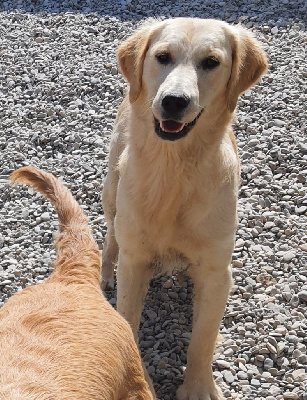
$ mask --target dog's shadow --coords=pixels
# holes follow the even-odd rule
[[[182,283],[178,283],[177,276],[169,277],[164,276],[152,279],[146,298],[140,324],[139,335],[139,346],[142,358],[146,366],[155,388],[158,400],[170,400],[176,398],[176,391],[183,381],[183,372],[185,368],[187,357],[186,357],[192,326],[192,303],[193,285],[187,276]],[[116,290],[105,293],[113,306],[115,302]]]

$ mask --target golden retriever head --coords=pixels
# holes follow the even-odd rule
[[[258,80],[267,67],[267,59],[260,45],[249,32],[241,27],[235,27],[221,21],[189,18],[179,18],[159,22],[155,22],[145,26],[129,38],[119,47],[118,58],[121,70],[130,85],[129,97],[132,104],[140,97],[141,93],[146,95],[145,100],[151,109],[157,135],[163,139],[174,140],[184,137],[194,127],[199,117],[208,118],[213,115],[228,110],[228,115],[234,111],[239,95]]]

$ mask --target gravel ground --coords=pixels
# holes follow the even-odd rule
[[[18,167],[31,164],[51,172],[66,182],[87,213],[97,241],[102,245],[106,230],[101,205],[101,190],[106,172],[109,139],[116,110],[125,90],[125,83],[118,72],[115,57],[116,47],[144,17],[194,16],[220,18],[232,23],[241,23],[252,30],[263,44],[269,58],[269,70],[260,83],[241,97],[234,125],[242,163],[242,184],[239,197],[239,225],[233,261],[234,288],[221,327],[224,340],[217,350],[213,365],[215,377],[222,387],[226,398],[256,400],[307,399],[306,313],[307,287],[306,252],[306,201],[307,145],[304,135],[306,120],[306,49],[307,37],[305,33],[306,4],[303,0],[183,1],[160,0],[122,1],[75,0],[57,1],[7,0],[0,3],[0,124],[0,306],[13,294],[30,284],[43,281],[50,272],[55,253],[52,245],[58,223],[52,207],[30,189],[7,187],[7,176]],[[142,354],[160,399],[175,399],[175,392],[182,379],[191,327],[192,305],[192,287],[187,280],[180,285],[175,276],[152,280],[141,323],[140,344]],[[116,301],[116,293],[111,291],[107,296],[113,305]]]

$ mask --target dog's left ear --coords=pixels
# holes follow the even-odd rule
[[[145,57],[156,30],[157,23],[145,27],[136,32],[119,46],[117,53],[117,57],[121,71],[128,82],[130,86],[129,93],[129,98],[131,103],[135,102],[139,96],[141,91],[142,85],[143,65]]]
[[[259,42],[248,31],[241,27],[235,27],[232,37],[233,38],[232,49],[232,68],[231,75],[228,82],[227,88],[228,108],[230,112],[234,112],[239,95],[242,93],[255,83],[256,83],[267,68],[267,58]]]

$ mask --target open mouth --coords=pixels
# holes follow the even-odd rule
[[[179,122],[174,120],[168,120],[160,121],[154,117],[155,127],[155,131],[158,136],[164,140],[174,141],[179,139],[185,137],[192,128],[193,128],[204,109],[202,109],[195,119],[189,123],[185,124]]]

